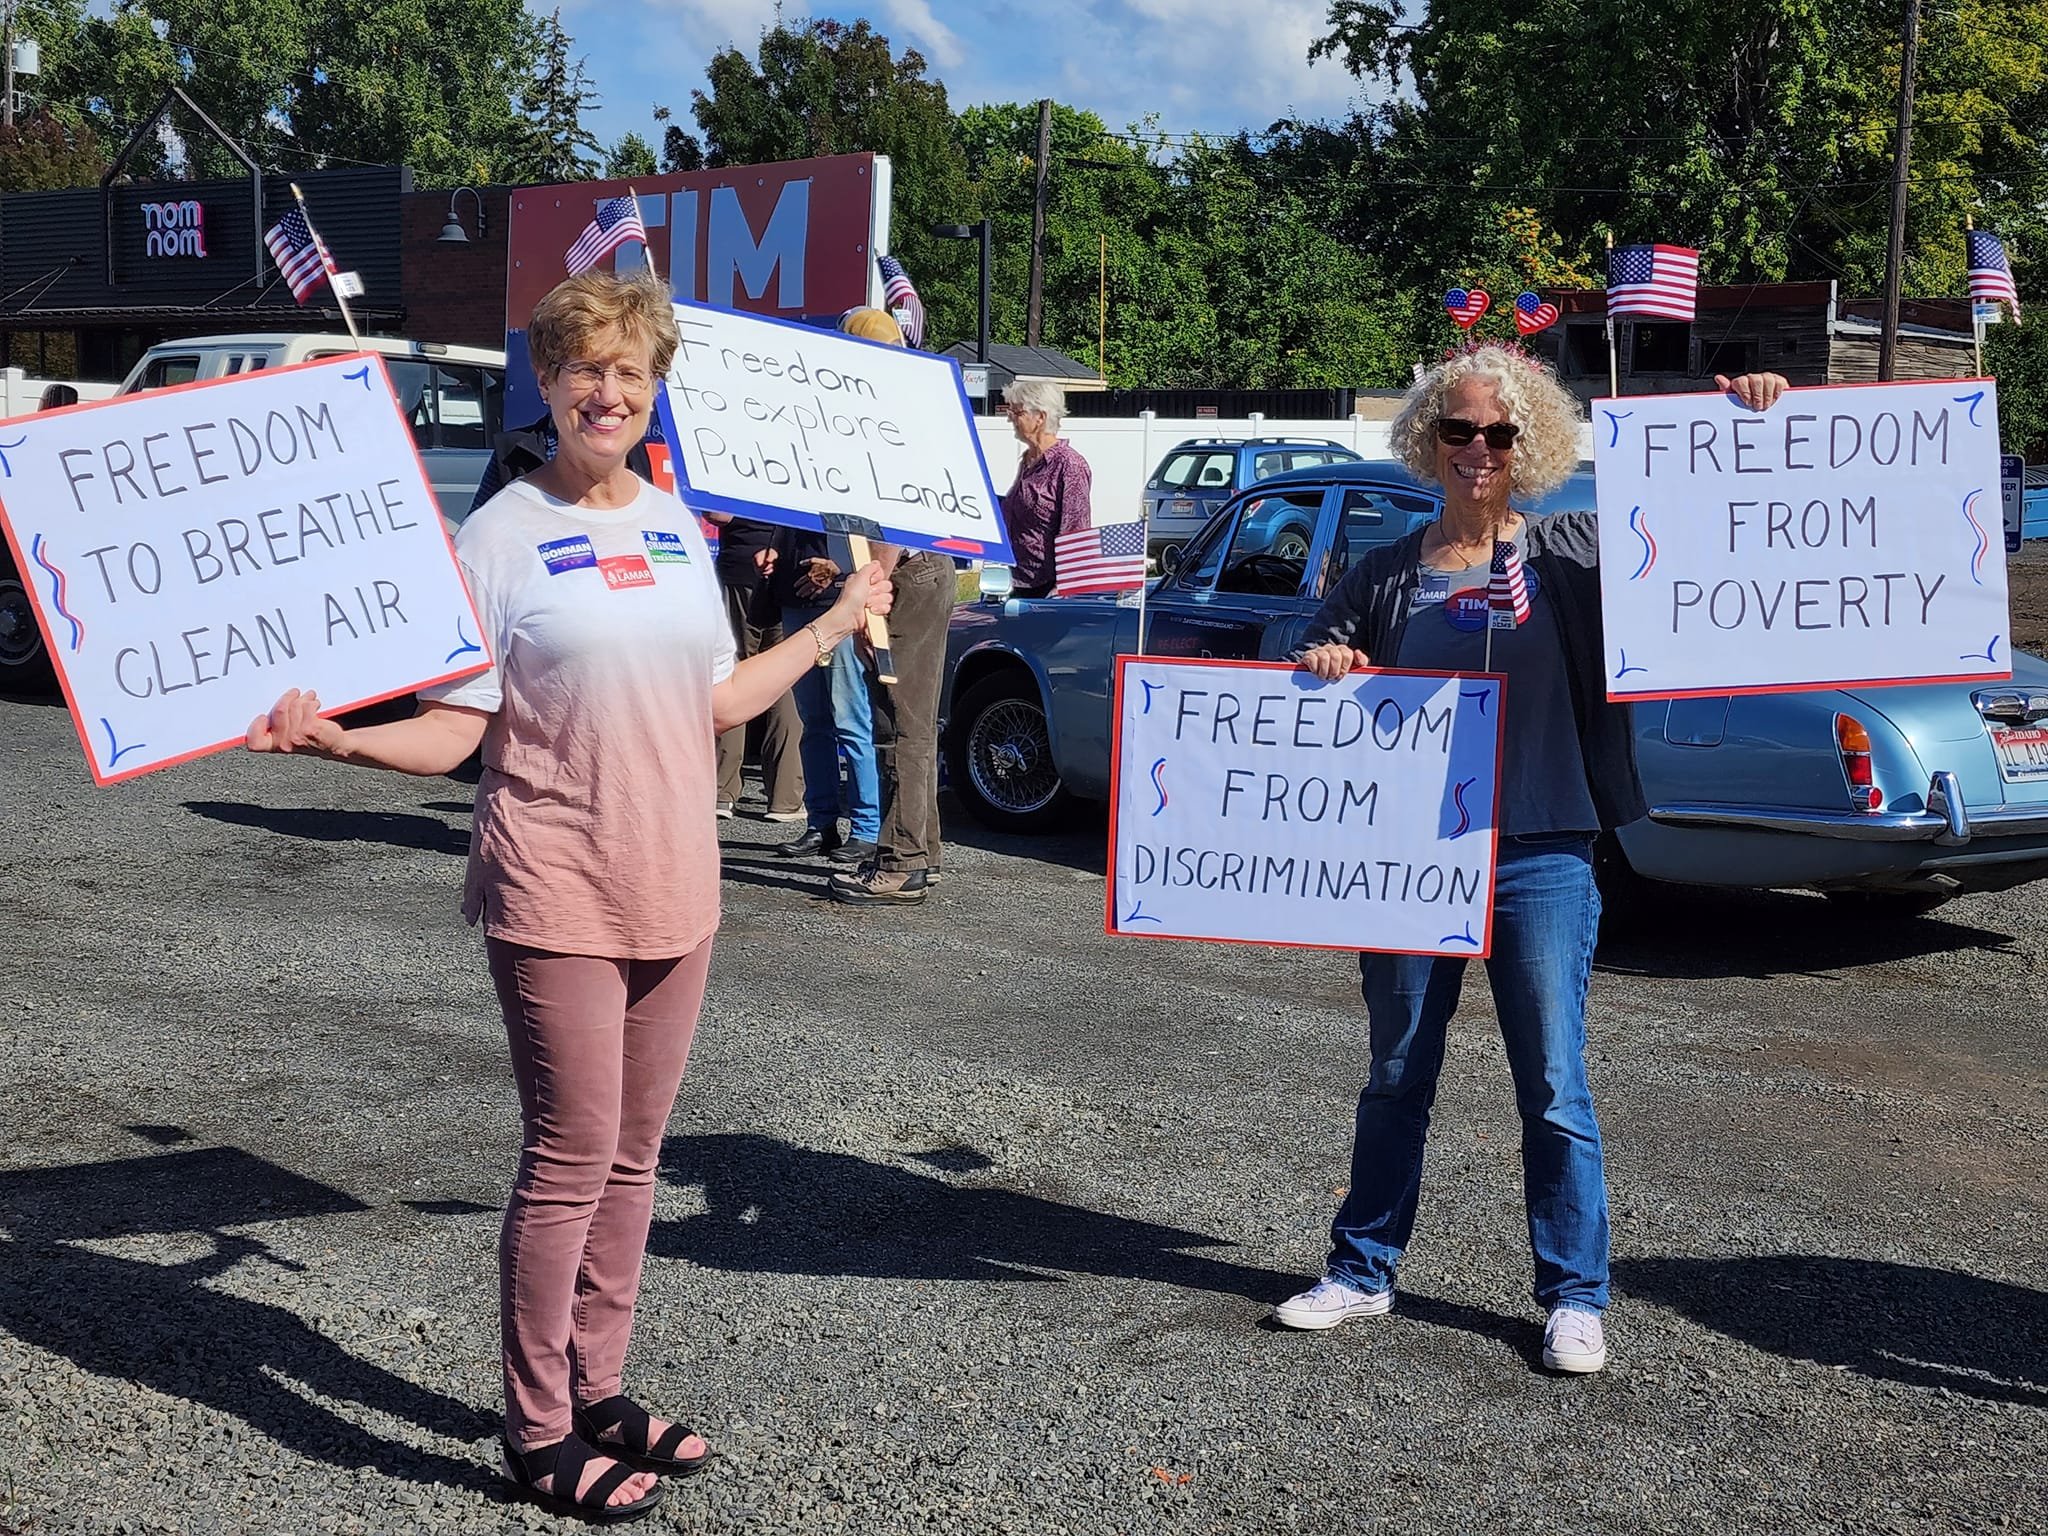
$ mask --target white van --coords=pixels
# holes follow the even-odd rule
[[[506,354],[499,350],[377,336],[363,337],[359,345],[343,333],[253,333],[168,340],[146,351],[120,387],[119,394],[215,379],[363,350],[383,355],[399,404],[407,416],[446,524],[452,529],[466,516],[501,425]]]

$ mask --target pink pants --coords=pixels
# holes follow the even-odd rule
[[[684,1072],[706,985],[712,942],[675,959],[639,961],[558,954],[490,939],[486,948],[502,1008],[522,1107],[523,1150],[501,1235],[501,1321],[507,1433],[521,1449],[552,1442],[572,1432],[572,1401],[592,1403],[619,1392],[649,1227],[660,1142]]]

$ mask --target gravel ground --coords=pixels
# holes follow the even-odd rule
[[[1344,955],[1104,939],[1100,829],[1030,846],[959,831],[942,893],[920,910],[860,913],[818,901],[819,871],[769,854],[790,829],[744,818],[727,825],[726,923],[696,1056],[671,1128],[630,1383],[642,1397],[693,1415],[721,1456],[640,1529],[716,1532],[2036,1532],[2048,1527],[2048,1296],[2042,1291],[2048,1155],[2047,927],[2037,886],[1954,903],[1935,917],[1877,927],[1805,897],[1678,898],[1603,953],[1592,1006],[1592,1067],[1610,1150],[1615,1226],[1614,1367],[1593,1380],[1540,1373],[1506,1067],[1477,978],[1451,1042],[1420,1227],[1394,1316],[1311,1337],[1271,1331],[1263,1310],[1319,1268],[1365,1054],[1353,963]],[[467,786],[230,755],[95,791],[62,708],[0,701],[0,934],[0,1043],[11,1081],[0,1107],[1,1530],[13,1532],[461,1532],[559,1528],[493,1489],[495,1232],[517,1145],[515,1103],[478,943],[455,916]]]

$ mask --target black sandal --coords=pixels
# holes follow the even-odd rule
[[[521,1453],[507,1437],[500,1437],[505,1455],[502,1475],[527,1499],[551,1512],[603,1523],[622,1523],[650,1514],[663,1501],[663,1489],[658,1484],[638,1500],[615,1506],[606,1501],[636,1471],[624,1458],[595,1449],[573,1434],[561,1441]],[[615,1462],[612,1468],[594,1480],[580,1498],[575,1495],[586,1465],[599,1457]],[[552,1478],[554,1489],[567,1489],[568,1493],[543,1491],[536,1486],[541,1478]]]
[[[675,1452],[697,1431],[676,1422],[655,1443],[649,1444],[651,1417],[628,1397],[617,1395],[595,1403],[578,1405],[573,1414],[579,1434],[606,1454],[621,1454],[643,1470],[675,1476],[687,1475],[700,1469],[712,1458],[709,1447],[693,1458],[679,1458]],[[605,1438],[615,1429],[620,1433],[617,1441]]]

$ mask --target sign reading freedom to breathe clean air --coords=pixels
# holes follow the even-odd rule
[[[1226,940],[1472,957],[1489,954],[1497,822],[1502,686],[1500,677],[1366,670],[1329,684],[1291,665],[1124,656],[1118,667],[1107,930],[1130,937]]]
[[[349,708],[478,671],[488,663],[477,619],[381,359],[357,354],[17,419],[0,426],[0,516],[33,598],[96,782],[107,784],[244,741],[250,721],[291,687],[316,691],[327,709]]]
[[[1593,402],[1608,694],[1617,700],[1817,688],[1882,682],[2000,679],[2010,676],[2009,612],[2002,540],[1996,394],[1990,379],[1791,390],[1768,412],[1751,412],[1727,395],[1644,396]]]
[[[723,512],[776,524],[873,537],[901,545],[1008,564],[1012,554],[956,364],[951,358],[894,347],[824,329],[680,301],[674,306],[680,339],[661,398],[662,427],[677,464],[678,492],[694,512]]]

